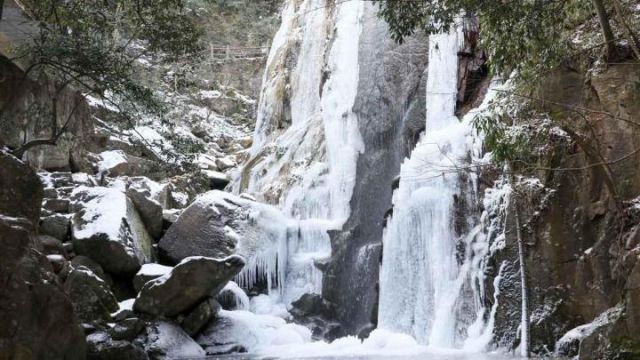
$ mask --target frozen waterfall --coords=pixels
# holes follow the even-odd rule
[[[476,321],[483,310],[475,295],[478,281],[471,281],[479,267],[472,259],[474,252],[482,250],[482,244],[478,244],[477,230],[462,235],[456,232],[456,207],[461,203],[473,201],[475,175],[462,173],[461,167],[468,166],[474,151],[479,152],[469,116],[461,121],[455,115],[458,73],[458,52],[461,46],[462,35],[458,30],[447,34],[432,35],[430,39],[427,90],[427,109],[425,134],[409,158],[402,165],[399,187],[394,194],[394,212],[388,223],[383,239],[383,258],[380,279],[379,328],[410,334],[421,343],[436,347],[461,347],[469,334],[468,328]],[[473,228],[471,222],[465,218],[468,227]]]
[[[358,1],[332,3],[325,0],[305,0],[301,1],[287,1],[282,13],[282,24],[273,41],[264,75],[251,158],[233,185],[235,193],[248,192],[256,196],[258,200],[276,205],[296,224],[281,240],[276,256],[285,260],[283,264],[279,262],[281,273],[272,266],[264,268],[274,274],[264,274],[269,280],[276,275],[283,302],[287,304],[308,292],[321,293],[322,273],[314,266],[315,261],[328,257],[331,251],[327,230],[340,228],[350,215],[350,202],[355,183],[357,158],[364,148],[358,128],[358,119],[352,110],[357,93],[358,81],[358,42],[361,29],[364,4]]]

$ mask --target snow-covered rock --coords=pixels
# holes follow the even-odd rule
[[[216,159],[216,164],[219,170],[223,171],[233,167],[237,165],[236,164],[235,162],[232,158],[228,157],[224,157],[226,158],[220,158]]]
[[[151,280],[155,279],[164,275],[170,272],[173,268],[168,266],[164,266],[159,264],[144,264],[134,277],[133,282],[134,289],[139,292],[146,283]]]
[[[162,215],[163,209],[166,205],[170,194],[170,184],[164,184],[163,185],[144,177],[137,177],[129,180],[129,183],[126,194],[132,200],[142,219],[149,233],[154,239],[158,239],[162,232],[162,223],[163,219]]]
[[[98,164],[98,169],[99,173],[109,175],[113,177],[126,175],[129,167],[127,156],[123,151],[119,150],[112,150],[110,151],[106,151],[99,154],[100,158],[100,162]]]
[[[235,254],[243,256],[247,261],[246,270],[239,275],[240,286],[249,287],[254,284],[259,272],[269,274],[268,281],[272,278],[284,279],[286,268],[286,258],[287,240],[289,235],[296,236],[298,232],[298,224],[287,218],[275,207],[255,202],[221,191],[212,191],[198,197],[182,214],[176,223],[170,227],[159,243],[160,251],[171,260],[177,262],[189,256],[204,256],[220,258]]]
[[[230,180],[229,176],[221,172],[209,170],[204,170],[203,172],[209,180],[210,188],[220,190],[222,190],[229,184]]]
[[[134,310],[156,316],[164,316],[173,317],[190,309],[210,296],[214,296],[244,267],[244,260],[239,256],[231,256],[223,259],[218,259],[203,257],[190,257],[185,259],[169,272],[162,276],[150,281],[145,284],[138,295],[134,304]]]
[[[159,359],[194,358],[200,358],[206,355],[205,351],[190,337],[178,326],[172,323],[164,321],[157,321],[147,327],[147,340],[145,344],[145,350],[148,354],[152,354],[154,359]]]
[[[116,187],[86,187],[82,186],[75,189],[72,194],[72,207],[76,212],[72,220],[72,235],[74,247],[77,254],[85,255],[96,261],[107,271],[117,274],[128,274],[135,273],[143,264],[151,261],[153,257],[152,246],[152,240],[131,200],[127,198],[123,191]]]

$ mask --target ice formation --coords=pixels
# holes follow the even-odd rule
[[[330,244],[327,230],[340,228],[349,216],[350,208],[349,204],[355,183],[356,162],[359,154],[364,148],[358,129],[358,118],[352,111],[358,88],[358,43],[364,4],[360,2],[342,2],[328,6],[324,0],[306,0],[301,2],[288,1],[282,13],[282,24],[273,41],[263,81],[251,158],[233,186],[235,193],[248,192],[255,195],[259,200],[277,204],[285,215],[296,222],[277,247],[278,269],[285,273],[277,274],[282,284],[278,284],[284,303],[289,303],[305,293],[320,293],[322,275],[313,263],[330,255]],[[265,276],[273,289],[274,268],[258,262],[258,271],[251,276]],[[238,280],[241,286],[256,279]]]
[[[481,139],[473,129],[472,122],[476,112],[486,109],[488,99],[477,109],[460,120],[455,115],[457,87],[458,55],[462,38],[459,29],[450,33],[430,36],[429,63],[427,87],[427,114],[425,134],[409,158],[402,164],[400,185],[394,194],[394,212],[388,223],[383,239],[383,260],[380,278],[379,328],[410,334],[420,343],[439,348],[457,348],[468,347],[480,352],[491,341],[492,320],[488,320],[481,300],[484,296],[483,260],[488,251],[487,238],[481,226],[473,223],[473,217],[465,213],[464,226],[472,230],[461,233],[456,233],[456,206],[477,202],[477,176],[471,171],[464,171],[472,167],[471,160],[481,158]]]

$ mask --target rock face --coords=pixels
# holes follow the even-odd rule
[[[47,81],[24,81],[24,72],[3,57],[0,62],[3,68],[4,80],[0,85],[0,105],[3,109],[3,116],[0,122],[0,138],[5,145],[15,148],[19,148],[25,140],[42,139],[47,139],[51,137],[51,113],[52,95],[56,93],[58,84]],[[60,93],[57,111],[59,130],[68,118],[67,133],[59,139],[56,146],[37,146],[27,151],[23,158],[31,167],[50,170],[81,168],[86,166],[82,160],[82,154],[93,132],[93,121],[89,113],[89,108],[83,95],[68,88]],[[44,115],[34,115],[29,109],[39,108],[38,114]]]
[[[231,256],[223,259],[218,259],[203,257],[193,257],[187,258],[181,262],[169,273],[146,283],[140,292],[134,303],[134,310],[156,316],[162,316],[173,317],[188,310],[208,297],[213,296],[225,286],[228,281],[238,274],[244,265],[244,260],[238,256]]]
[[[66,359],[84,359],[86,342],[71,304],[61,288],[46,258],[40,254],[35,241],[34,230],[37,224],[37,211],[42,199],[42,185],[36,185],[39,181],[33,171],[16,159],[0,152],[0,184],[13,184],[17,187],[0,186],[0,250],[0,330],[0,358],[7,359],[33,358]],[[3,209],[6,204],[21,204],[13,208]],[[21,184],[34,184],[35,188],[29,189]],[[30,218],[18,218],[14,215],[28,216]],[[13,169],[10,173],[2,170]]]
[[[72,232],[74,248],[77,254],[87,256],[102,266],[106,271],[116,274],[133,274],[139,269],[141,265],[153,259],[152,246],[152,240],[133,204],[126,196],[122,190],[115,188],[99,187],[89,188],[81,186],[75,189],[72,194],[73,208],[77,211],[73,217]]]
[[[282,237],[286,236],[288,221],[279,211],[272,207],[219,191],[211,191],[199,197],[181,214],[176,223],[171,226],[159,243],[159,248],[166,257],[176,263],[189,256],[204,256],[216,258],[220,258],[235,254],[241,255],[247,259],[252,258],[261,248],[270,247],[275,248]]]
[[[41,203],[43,196],[43,189],[39,179],[31,168],[26,165],[12,156],[0,151],[0,190],[0,213],[6,216],[26,218],[33,223],[37,224],[39,219],[40,213]]]
[[[523,232],[530,293],[529,304],[532,316],[531,332],[532,350],[544,353],[570,330],[593,321],[609,309],[621,304],[625,310],[621,319],[584,339],[580,347],[580,358],[608,358],[603,351],[616,351],[629,357],[638,356],[639,330],[636,324],[640,316],[638,308],[640,281],[637,276],[639,236],[637,223],[640,215],[635,205],[640,194],[640,177],[637,167],[640,155],[635,152],[640,131],[633,123],[640,121],[640,99],[637,91],[631,90],[640,79],[638,68],[622,65],[610,65],[606,70],[590,73],[580,67],[559,70],[549,75],[539,87],[535,96],[554,103],[535,104],[539,110],[553,115],[553,122],[574,131],[585,139],[583,143],[567,140],[547,142],[555,146],[553,153],[539,162],[551,168],[588,168],[583,171],[558,172],[546,171],[528,175],[540,179],[539,188],[534,191],[520,185],[517,198],[511,202],[509,209],[512,214],[516,203],[525,228]],[[515,335],[519,326],[520,306],[519,274],[517,264],[517,241],[514,232],[506,232],[504,247],[491,259],[486,285],[488,289],[504,263],[498,303],[495,331],[497,344],[507,348],[517,346],[519,340]],[[597,109],[629,121],[619,121],[593,113],[577,114],[568,107]],[[588,166],[602,162],[600,155],[609,160],[624,159],[608,166]],[[512,216],[507,218],[505,228],[514,227]],[[600,149],[596,154],[590,148]]]

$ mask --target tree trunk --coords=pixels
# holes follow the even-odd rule
[[[635,54],[637,59],[640,59],[640,41],[629,25],[626,18],[626,14],[620,5],[618,0],[613,1],[615,11],[618,18],[629,39],[630,44]]]
[[[615,56],[616,50],[614,35],[610,25],[609,20],[606,9],[602,1],[603,0],[592,0],[597,13],[603,37],[606,45],[607,53],[607,59],[610,60]]]
[[[528,358],[530,354],[529,319],[529,299],[528,292],[527,275],[525,259],[525,250],[521,232],[518,207],[517,208],[517,202],[514,203],[515,221],[519,257],[521,280],[521,339],[520,352],[522,357]]]
[[[0,0],[0,22],[2,19],[4,4],[5,0]]]

